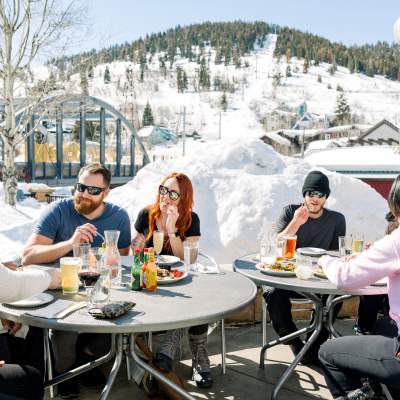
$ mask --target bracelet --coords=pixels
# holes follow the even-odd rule
[[[172,236],[176,237],[176,233],[174,232],[167,232],[167,233],[169,237]]]

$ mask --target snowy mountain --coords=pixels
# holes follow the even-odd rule
[[[149,101],[156,124],[175,130],[182,131],[183,107],[186,111],[186,131],[190,132],[197,131],[204,139],[217,139],[219,134],[219,120],[221,111],[221,137],[261,137],[264,131],[290,127],[299,105],[305,101],[309,111],[322,115],[332,115],[335,108],[338,85],[343,89],[356,123],[373,124],[385,117],[396,124],[398,122],[400,82],[388,80],[381,76],[369,77],[363,74],[352,73],[346,68],[340,66],[332,76],[329,71],[331,64],[321,63],[317,66],[310,65],[307,73],[303,73],[304,60],[292,58],[289,64],[284,56],[278,59],[273,56],[278,35],[268,34],[262,47],[256,45],[254,50],[248,56],[242,57],[242,66],[238,68],[233,65],[213,64],[217,53],[212,47],[206,45],[202,51],[206,56],[210,75],[211,87],[209,91],[198,91],[198,82],[199,64],[177,55],[171,69],[161,70],[159,59],[163,54],[148,55],[142,83],[140,79],[140,65],[122,61],[99,65],[94,68],[94,77],[88,79],[89,94],[104,99],[123,111],[128,118],[140,123],[145,105]],[[221,101],[223,92],[213,88],[215,81],[229,82],[231,92],[226,92],[227,110],[222,112]],[[176,72],[176,68],[180,68],[188,75],[188,89],[183,93],[178,93]],[[71,77],[71,84],[76,92],[80,92],[80,75],[76,74]],[[129,90],[125,71],[130,68],[133,72],[133,84]],[[107,66],[110,72],[111,82],[106,84],[103,77]],[[278,85],[274,84],[274,79],[278,74],[282,76]],[[286,77],[288,67],[292,76]]]

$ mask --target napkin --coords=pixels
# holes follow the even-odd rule
[[[84,302],[77,303],[73,301],[58,299],[58,300],[45,306],[38,309],[28,311],[24,314],[37,317],[51,319],[59,319],[63,318],[72,312],[78,309],[86,306],[86,303]],[[67,312],[69,308],[71,312]],[[68,313],[64,313],[64,311]]]
[[[201,273],[210,274],[216,274],[220,273],[219,267],[216,265],[204,265],[200,263],[198,263],[197,268],[197,272]]]

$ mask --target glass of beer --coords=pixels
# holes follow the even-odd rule
[[[164,234],[162,231],[156,230],[153,233],[153,241],[154,251],[156,254],[155,262],[156,261],[157,263],[158,257],[158,256],[161,252],[163,247],[164,239]]]
[[[283,257],[286,258],[294,258],[295,256],[297,237],[296,235],[285,235],[281,238],[285,240],[285,244],[283,250]]]
[[[81,268],[82,260],[78,257],[64,257],[60,259],[61,283],[63,294],[76,294],[79,290],[79,284],[80,280],[79,279],[78,274]]]
[[[352,244],[352,252],[355,253],[359,253],[363,251],[364,245],[364,240],[362,239],[353,239]]]

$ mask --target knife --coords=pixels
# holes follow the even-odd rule
[[[69,306],[65,309],[55,314],[54,318],[57,319],[61,319],[67,316],[75,311],[85,307],[87,306],[87,302],[79,302]]]

